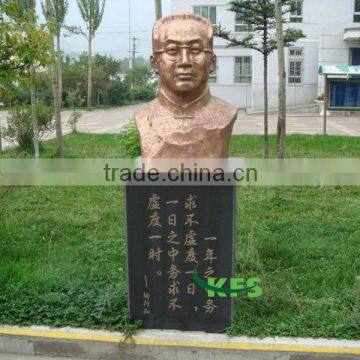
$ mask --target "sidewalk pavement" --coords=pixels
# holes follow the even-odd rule
[[[319,135],[323,135],[323,118],[316,114],[287,114],[287,134],[291,135],[296,134]],[[341,116],[333,115],[327,118],[327,135],[348,136],[360,136],[360,117],[352,115],[350,116]],[[262,135],[264,126],[263,123],[263,115],[248,115],[241,111],[234,126],[233,134],[239,134]],[[269,117],[269,134],[277,134],[277,114],[271,114]]]
[[[57,357],[45,357],[33,356],[21,355],[1,354],[0,352],[0,360],[69,360],[69,358]],[[79,360],[81,359],[76,359],[72,358],[72,360]]]
[[[99,134],[108,133],[119,133],[122,127],[132,119],[136,110],[140,108],[143,104],[139,104],[104,110],[95,110],[91,112],[83,111],[77,127],[79,132],[95,133]],[[308,135],[322,134],[323,128],[323,118],[316,113],[312,114],[289,114],[287,117],[287,134],[310,134]],[[328,128],[328,135],[351,136],[360,136],[360,116],[351,114],[351,116],[340,116],[334,113],[328,119],[327,130]],[[248,115],[241,109],[236,122],[235,122],[233,134],[238,135],[242,134],[259,135],[263,135],[263,114]],[[276,134],[277,128],[277,114],[269,114],[269,134]],[[62,111],[63,131],[64,134],[70,133],[70,129],[67,123],[71,111]],[[4,128],[6,121],[7,113],[0,110],[0,123]],[[4,141],[4,147],[10,145]],[[55,132],[48,137],[55,137]]]
[[[2,354],[19,354],[18,358],[22,360],[29,360],[22,355],[37,356],[41,360],[41,356],[59,358],[66,357],[74,359],[135,360],[267,360],[360,360],[360,341],[274,337],[259,338],[240,336],[233,337],[223,334],[213,334],[201,332],[185,332],[172,330],[141,330],[128,339],[123,333],[100,330],[96,330],[65,328],[59,329],[35,326],[30,327],[2,326],[0,330],[0,360],[2,360]],[[14,360],[10,356],[9,360]]]
[[[1,354],[0,352],[0,360],[94,360],[94,358],[86,358],[78,359],[66,357],[54,357],[32,356],[21,355]],[[357,360],[356,358],[352,357],[337,356],[325,355],[296,355],[289,360]],[[179,357],[173,358],[168,358],[171,360],[209,360],[212,358],[205,358],[206,354],[202,354],[198,357],[197,357],[195,350],[193,353],[194,358],[189,357],[189,354],[182,353],[186,357],[182,357],[181,353],[180,351]],[[146,357],[129,357],[125,358],[121,357],[117,359],[127,360],[125,359],[134,360],[148,360],[152,358]],[[281,360],[290,359],[287,357],[273,358],[273,360]],[[250,357],[244,360],[255,360],[260,359],[256,357]],[[231,359],[225,355],[222,360]],[[99,358],[95,358],[98,359],[103,359]]]

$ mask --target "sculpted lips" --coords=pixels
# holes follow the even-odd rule
[[[187,81],[192,80],[194,79],[194,75],[190,73],[191,74],[187,73],[179,73],[181,74],[176,74],[176,76],[175,77],[180,80]]]

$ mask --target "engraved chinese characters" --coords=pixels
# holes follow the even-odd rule
[[[157,186],[128,186],[126,195],[127,203],[133,206],[127,206],[127,240],[128,244],[130,316],[132,320],[141,320],[143,328],[177,329],[184,330],[222,331],[231,324],[231,298],[209,298],[206,291],[196,284],[193,277],[194,267],[205,282],[208,277],[230,277],[233,273],[233,224],[234,220],[233,205],[233,187],[210,188],[205,186],[192,187],[186,186],[173,188]],[[220,214],[225,217],[221,223],[217,220]],[[211,200],[208,195],[211,190]]]

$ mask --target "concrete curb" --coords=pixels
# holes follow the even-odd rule
[[[148,330],[141,331],[133,337],[126,340],[123,333],[70,328],[54,329],[46,327],[35,327],[25,328],[5,326],[0,327],[0,353],[7,353],[27,355],[59,356],[89,359],[180,359],[216,359],[229,360],[233,359],[246,360],[254,359],[259,360],[277,359],[286,360],[335,359],[339,360],[354,359],[360,359],[360,341],[292,338],[285,338],[279,337],[262,339],[245,337],[231,337],[220,334],[210,334],[199,332],[191,332]]]

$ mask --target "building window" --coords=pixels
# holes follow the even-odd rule
[[[194,6],[194,13],[207,19],[214,25],[216,25],[217,24],[216,19],[216,6]]]
[[[244,23],[243,20],[243,15],[244,14],[236,12],[235,25],[235,32],[246,32],[251,31],[251,30],[250,26]]]
[[[360,0],[355,0],[354,18],[354,22],[357,23],[359,23],[360,21]]]
[[[289,51],[289,78],[288,80],[289,84],[300,84],[302,83],[303,73],[303,48],[290,48]]]
[[[251,83],[252,81],[252,57],[250,56],[241,56],[239,57],[235,57],[235,68],[234,75],[235,73],[234,82],[237,83]]]
[[[290,22],[295,23],[302,23],[303,21],[303,0],[296,0],[292,6],[290,13]]]
[[[217,65],[214,70],[210,73],[208,81],[210,83],[217,83]]]

